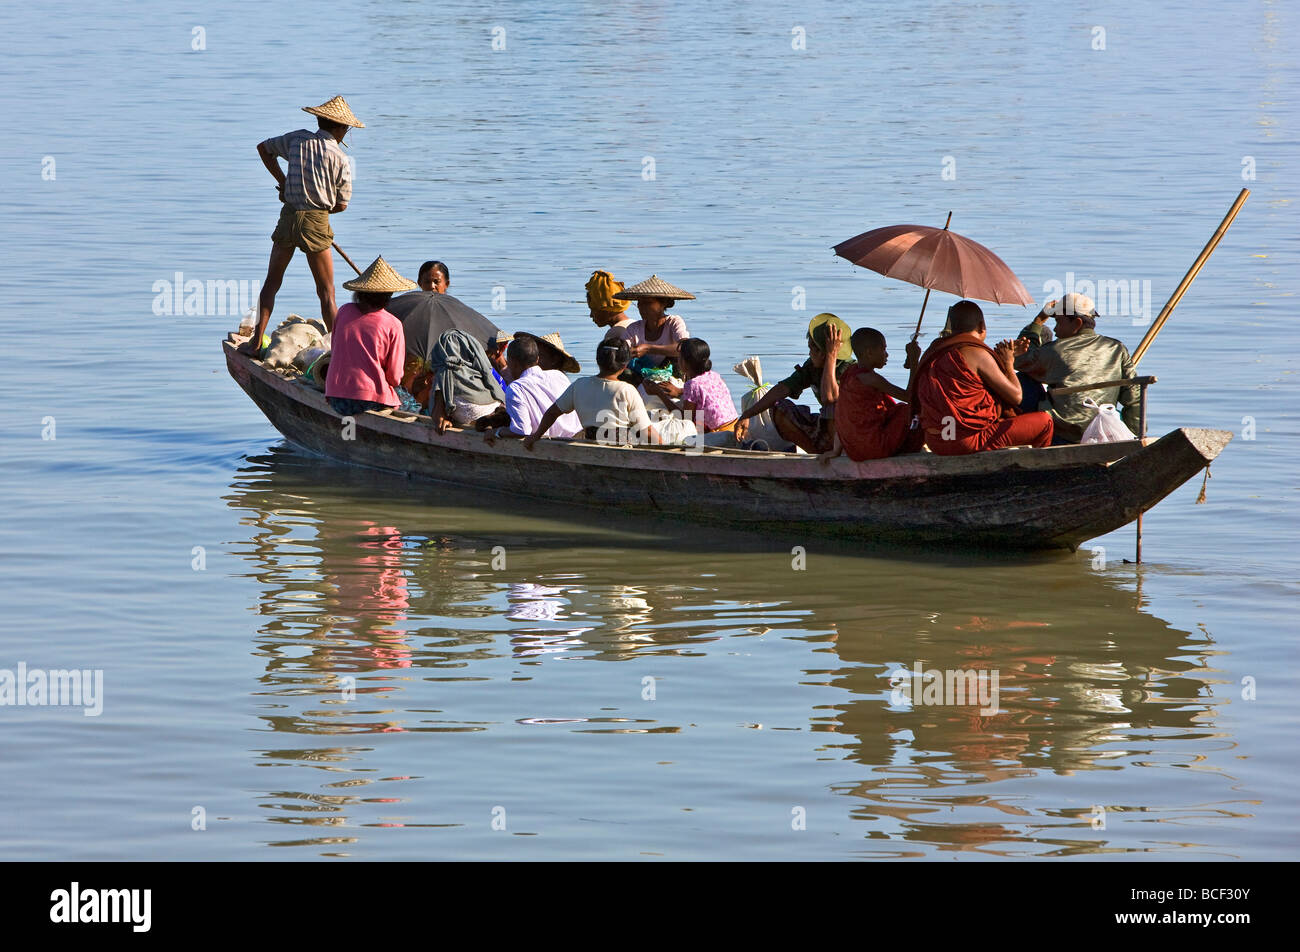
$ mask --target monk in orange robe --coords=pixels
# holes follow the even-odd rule
[[[987,332],[982,312],[974,302],[960,301],[949,309],[949,322],[953,335],[935,341],[921,358],[913,377],[911,406],[917,407],[927,446],[938,455],[958,455],[1019,445],[1050,446],[1053,433],[1053,421],[1047,413],[1037,412],[1016,416],[1015,410],[1024,398],[1013,366],[1018,347],[1023,353],[1026,342],[1001,341],[995,351],[985,344]]]
[[[856,361],[841,377],[839,398],[836,405],[834,442],[832,448],[819,456],[819,461],[825,463],[843,452],[856,462],[884,458],[901,453],[918,452],[922,447],[923,435],[920,429],[911,427],[912,413],[909,405],[897,401],[906,400],[908,392],[890,382],[877,372],[888,360],[885,337],[874,328],[859,328],[849,337]],[[920,356],[920,347],[911,341],[908,345],[909,360],[913,365]]]

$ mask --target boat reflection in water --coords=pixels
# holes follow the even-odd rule
[[[1004,557],[851,549],[787,539],[589,515],[559,519],[539,503],[520,502],[517,514],[458,490],[319,461],[287,448],[247,461],[227,498],[250,532],[236,544],[259,584],[257,651],[266,667],[253,693],[268,739],[255,754],[282,777],[262,802],[275,823],[348,828],[346,834],[267,841],[321,849],[365,845],[367,827],[455,828],[462,855],[488,855],[477,805],[524,786],[539,807],[534,833],[553,836],[557,855],[588,856],[581,826],[611,793],[611,772],[636,779],[617,794],[631,817],[664,802],[678,811],[726,807],[757,824],[772,802],[814,803],[838,838],[796,855],[932,855],[954,849],[1001,855],[1044,855],[1117,851],[1196,852],[1219,817],[1247,814],[1224,767],[1234,743],[1216,723],[1226,696],[1209,633],[1179,630],[1144,611],[1131,571],[1093,572],[1084,556]],[[997,672],[997,712],[898,698],[898,670]],[[650,821],[617,831],[632,851],[683,842],[667,854],[686,856],[709,840],[707,828],[683,832]],[[734,855],[789,856],[789,807],[784,825],[750,831]],[[1151,820],[1176,824],[1177,834],[1154,835]],[[772,748],[748,747],[760,725]],[[675,735],[659,740],[608,737],[614,734]]]

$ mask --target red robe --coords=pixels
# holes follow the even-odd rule
[[[909,430],[911,415],[909,406],[897,401],[860,378],[867,369],[854,364],[842,377],[835,412],[836,430],[845,453],[856,462],[885,458],[900,452],[918,452],[922,443],[920,430]]]
[[[993,353],[974,333],[960,333],[934,342],[921,359],[913,379],[912,404],[919,407],[921,427],[930,450],[940,455],[957,455],[1022,444],[1044,447],[1050,445],[1053,429],[1050,415],[1038,412],[1015,417],[1013,409],[1004,407],[962,357],[961,352],[968,348],[980,348]]]

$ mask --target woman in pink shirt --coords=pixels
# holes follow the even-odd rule
[[[738,413],[726,383],[712,368],[709,345],[699,338],[687,338],[680,343],[680,356],[685,382],[680,392],[680,402],[674,400],[668,386],[646,382],[643,386],[661,398],[670,409],[678,411],[695,422],[700,432],[707,433],[733,429]]]
[[[393,293],[415,289],[416,284],[398,275],[380,256],[356,279],[344,283],[343,287],[354,292],[353,301],[338,310],[332,334],[332,345],[325,392],[331,407],[343,416],[400,405],[397,389],[401,381],[405,357],[404,325],[385,308]]]

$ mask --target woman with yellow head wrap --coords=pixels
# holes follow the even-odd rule
[[[624,283],[617,281],[609,271],[596,270],[586,284],[586,295],[591,318],[594,324],[607,329],[606,338],[621,337],[624,328],[632,324],[633,320],[626,314],[627,302],[615,299],[614,295],[624,290]]]

